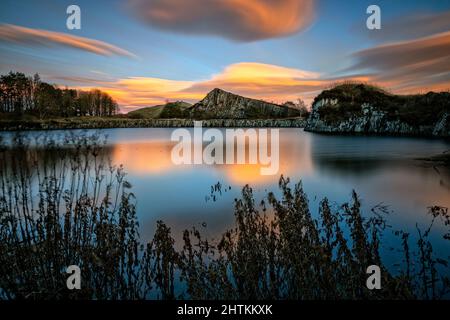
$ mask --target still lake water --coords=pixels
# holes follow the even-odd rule
[[[387,260],[399,260],[386,248],[391,245],[398,247],[400,242],[392,234],[392,230],[408,230],[415,234],[415,223],[425,228],[432,218],[427,213],[427,207],[434,205],[450,207],[450,172],[446,169],[436,169],[417,159],[439,154],[450,149],[450,141],[394,137],[337,136],[322,135],[305,132],[301,129],[280,129],[280,169],[278,174],[273,176],[261,176],[259,165],[174,165],[171,159],[171,152],[175,143],[169,140],[173,129],[163,128],[108,129],[95,131],[107,135],[111,158],[114,164],[123,164],[128,174],[127,180],[133,185],[133,191],[137,199],[137,209],[143,240],[150,240],[158,220],[163,220],[171,227],[176,239],[180,239],[183,229],[206,224],[205,234],[214,239],[224,231],[232,226],[234,219],[233,213],[234,199],[240,196],[241,189],[246,183],[252,186],[257,200],[261,200],[268,191],[277,191],[280,174],[289,177],[293,183],[302,180],[305,191],[308,195],[312,212],[316,212],[321,199],[326,196],[336,207],[350,200],[352,189],[356,190],[361,199],[364,211],[369,214],[371,208],[382,203],[392,211],[388,219],[392,229],[385,234],[385,249]],[[441,223],[436,223],[432,237],[436,251],[446,257],[450,255],[450,242],[441,239],[447,228]],[[212,186],[218,182],[223,185],[222,195],[217,194],[216,200],[208,199]],[[61,135],[64,131],[51,131],[43,132],[33,131],[25,135]],[[0,133],[5,138],[12,133]]]

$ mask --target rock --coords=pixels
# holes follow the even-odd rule
[[[438,121],[434,127],[432,132],[433,136],[445,136],[449,137],[450,135],[450,114],[446,111],[442,116],[440,120]]]
[[[361,113],[356,113],[345,119],[339,119],[336,123],[327,122],[321,115],[320,108],[329,107],[335,107],[340,104],[336,99],[332,100],[328,99],[321,99],[314,104],[309,118],[306,123],[305,130],[313,132],[340,134],[368,134],[391,135],[424,136],[444,137],[449,139],[450,135],[450,117],[448,112],[445,112],[439,121],[433,126],[414,126],[395,118],[394,119],[386,112],[378,109],[368,103],[361,104]]]
[[[295,117],[299,117],[299,111],[293,108],[288,107],[266,102],[264,101],[243,97],[217,88],[208,93],[205,98],[188,109],[189,117],[195,119],[271,119]]]
[[[450,92],[430,92],[423,94],[397,95],[371,84],[355,83],[341,83],[321,92],[314,100],[311,114],[307,121],[306,130],[316,132],[346,134],[407,135],[411,136],[450,137],[449,129],[450,115]]]

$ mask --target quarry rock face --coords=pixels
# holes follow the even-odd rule
[[[450,135],[450,113],[446,112],[436,124],[433,129],[432,135],[436,136],[440,136],[449,137]]]
[[[216,88],[209,93],[205,98],[188,109],[189,117],[195,119],[274,119],[294,117],[299,117],[299,111],[295,109],[259,100],[247,98],[224,91]]]
[[[361,112],[353,115],[346,119],[342,119],[335,122],[326,121],[320,112],[323,107],[337,106],[340,102],[336,99],[321,99],[313,105],[312,111],[306,123],[305,130],[313,132],[343,134],[368,134],[391,135],[428,136],[450,138],[450,116],[448,112],[445,112],[440,119],[434,125],[424,126],[414,126],[400,120],[389,117],[387,113],[374,107],[368,103],[361,104]]]

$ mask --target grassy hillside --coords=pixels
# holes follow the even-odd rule
[[[372,85],[353,83],[345,83],[337,85],[330,89],[324,91],[315,98],[314,104],[323,99],[338,99],[337,105],[326,105],[320,108],[319,111],[321,118],[328,122],[335,122],[347,119],[352,116],[360,115],[362,112],[361,104],[368,103],[379,110],[386,112],[391,119],[398,119],[412,125],[433,125],[441,117],[444,112],[450,112],[450,92],[443,92],[439,93],[431,92],[425,94],[409,95],[394,95],[378,87]]]
[[[160,105],[156,106],[148,107],[143,108],[133,111],[127,113],[128,118],[141,119],[151,119],[158,118],[164,106],[165,105]]]
[[[190,104],[182,101],[178,101],[176,102],[170,102],[164,105],[160,105],[149,107],[142,108],[128,113],[128,117],[136,119],[158,119],[181,118],[185,118],[185,110],[191,106]]]

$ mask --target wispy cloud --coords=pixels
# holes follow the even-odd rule
[[[445,11],[441,12],[418,12],[414,14],[403,15],[383,21],[382,28],[374,32],[366,28],[361,28],[359,25],[354,27],[357,30],[364,33],[369,38],[374,40],[383,42],[390,41],[410,40],[428,36],[439,33],[450,31],[450,11]]]
[[[432,89],[440,89],[442,90],[450,88],[450,31],[434,35],[413,40],[391,43],[374,47],[358,52],[354,56],[356,63],[349,69],[353,71],[367,70],[374,74],[373,80],[379,82],[388,83],[390,88],[400,90],[404,92],[409,91]]]
[[[308,27],[314,18],[314,8],[315,0],[213,0],[128,0],[130,8],[140,19],[153,26],[163,29],[178,32],[192,34],[214,35],[238,41],[252,41],[289,35]]]
[[[0,41],[8,42],[22,45],[35,46],[46,46],[57,45],[74,48],[100,55],[107,56],[115,55],[136,58],[134,54],[126,50],[108,43],[101,41],[78,36],[71,35],[64,33],[45,30],[28,28],[20,26],[8,24],[0,25]]]
[[[250,62],[244,62],[229,65],[220,72],[207,79],[182,81],[149,77],[135,77],[119,79],[114,81],[97,83],[97,87],[111,94],[119,103],[124,112],[132,110],[140,107],[161,104],[166,101],[183,100],[194,103],[204,97],[206,93],[216,87],[241,95],[278,103],[301,98],[310,103],[317,94],[332,83],[347,80],[374,83],[382,86],[396,93],[416,93],[430,90],[437,91],[448,90],[450,86],[450,32],[444,32],[436,35],[408,41],[397,42],[378,46],[357,52],[352,55],[354,65],[339,76],[331,77],[326,74],[269,64]],[[89,83],[85,89],[94,87],[96,83]]]

